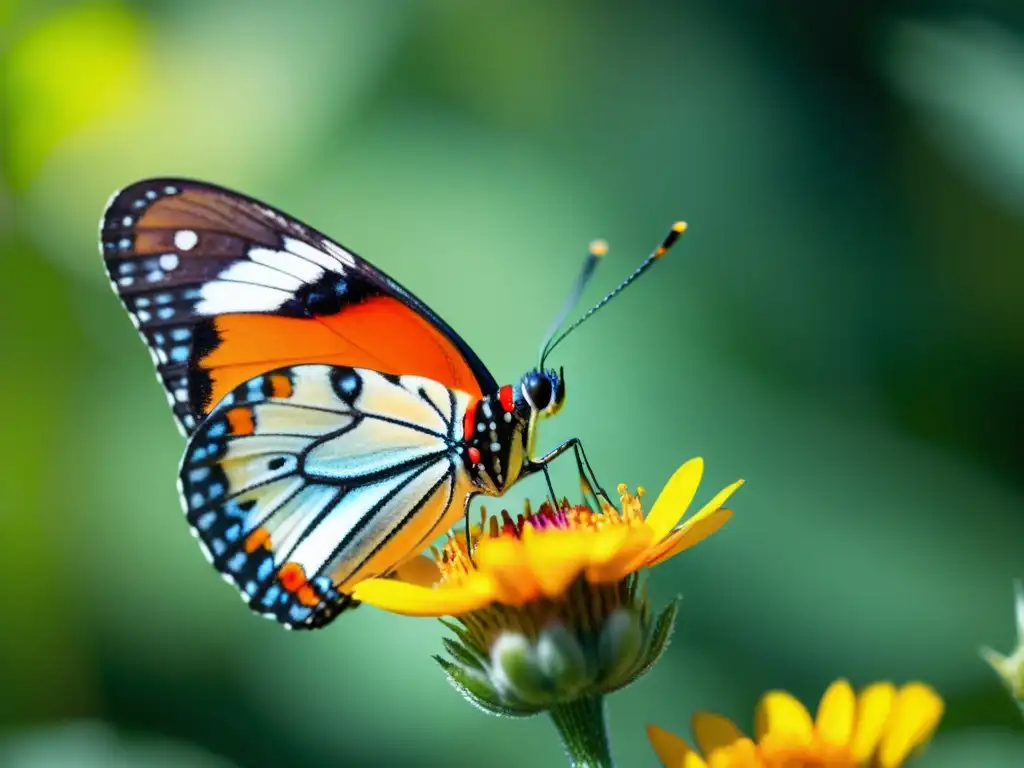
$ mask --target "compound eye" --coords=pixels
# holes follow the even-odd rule
[[[525,377],[522,387],[524,396],[533,409],[540,411],[547,409],[551,405],[553,394],[553,386],[549,377],[539,372],[532,372]]]

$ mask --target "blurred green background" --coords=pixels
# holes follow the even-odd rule
[[[718,710],[749,726],[758,694],[782,686],[813,705],[830,680],[926,679],[948,698],[948,714],[923,766],[1017,766],[1024,763],[1024,737],[1017,712],[976,652],[982,642],[1007,652],[1014,643],[1011,578],[1024,575],[1024,440],[1024,11],[1016,0],[913,2],[493,2],[71,2],[0,0],[0,257],[0,473],[0,766],[563,765],[559,744],[546,720],[500,721],[475,711],[450,690],[428,655],[439,650],[440,626],[363,609],[321,633],[293,634],[252,616],[203,560],[179,512],[174,479],[182,447],[142,345],[108,286],[97,250],[97,220],[112,191],[146,175],[187,175],[234,187],[286,210],[369,257],[435,307],[477,349],[500,380],[515,380],[528,365],[593,236],[612,245],[587,296],[595,299],[632,269],[676,217],[692,226],[673,255],[558,350],[569,385],[569,406],[542,431],[541,448],[579,434],[605,484],[644,484],[654,493],[685,458],[703,454],[709,467],[698,502],[738,476],[746,477],[734,520],[713,539],[653,574],[649,588],[657,604],[684,595],[677,637],[656,672],[610,700],[614,745],[622,766],[655,765],[642,728],[649,721],[686,735],[694,708]],[[544,494],[540,482],[526,482],[508,502]]]

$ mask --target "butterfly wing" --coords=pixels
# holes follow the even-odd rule
[[[275,370],[251,379],[225,397],[190,438],[180,470],[180,487],[187,517],[208,558],[254,610],[294,628],[321,628],[352,603],[345,590],[366,577],[385,574],[423,549],[462,515],[472,490],[461,456],[462,416],[471,397],[427,378],[384,374],[371,370],[321,365],[302,365]]]
[[[395,375],[419,375],[476,396],[498,390],[494,379],[468,345],[422,301],[374,266],[317,231],[260,202],[213,185],[182,179],[155,179],[138,182],[113,195],[101,223],[101,246],[110,281],[150,350],[179,425],[188,435],[222,397],[244,382],[271,369],[305,363],[367,368]]]

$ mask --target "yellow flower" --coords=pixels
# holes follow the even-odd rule
[[[354,599],[397,613],[415,616],[462,615],[495,604],[520,607],[536,601],[559,600],[580,576],[593,586],[619,583],[642,568],[654,566],[699,543],[720,528],[732,514],[721,506],[743,481],[728,486],[678,527],[696,493],[703,470],[703,460],[695,457],[677,470],[645,518],[641,506],[642,487],[633,496],[620,484],[622,511],[603,503],[600,513],[584,506],[553,508],[545,504],[536,514],[528,511],[515,522],[508,514],[484,519],[482,529],[473,531],[474,547],[472,560],[467,555],[463,539],[453,536],[433,559],[421,556],[399,570],[399,579],[370,579],[359,584],[353,593]]]
[[[655,726],[648,726],[648,735],[661,763],[667,768],[897,768],[927,742],[938,724],[944,709],[943,701],[933,689],[921,683],[909,683],[898,689],[891,683],[881,682],[870,685],[856,695],[847,680],[838,680],[828,688],[821,700],[815,721],[799,701],[783,691],[769,692],[762,697],[757,714],[757,742],[743,735],[732,722],[719,715],[703,712],[694,715],[692,728],[699,752],[681,739]]]
[[[600,511],[564,503],[556,509],[547,503],[514,519],[506,512],[494,517],[483,513],[482,524],[471,531],[472,557],[462,534],[451,534],[441,551],[433,550],[433,558],[421,556],[399,569],[396,579],[371,579],[355,586],[354,599],[397,613],[416,616],[454,616],[458,623],[445,622],[456,636],[444,641],[451,660],[437,658],[454,686],[479,707],[494,713],[524,716],[547,710],[558,720],[569,706],[582,706],[632,682],[656,663],[674,627],[675,603],[654,618],[639,582],[639,572],[690,548],[719,529],[732,514],[722,506],[741,482],[732,484],[680,524],[697,491],[703,468],[702,459],[688,461],[676,472],[646,517],[640,501],[644,489],[631,494],[619,486],[621,510],[604,503]]]

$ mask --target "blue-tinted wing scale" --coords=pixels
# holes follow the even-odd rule
[[[302,364],[270,372],[240,386],[222,400],[190,439],[181,467],[180,486],[188,520],[211,562],[240,592],[252,609],[291,627],[321,627],[352,603],[343,587],[368,576],[387,573],[403,559],[417,553],[461,513],[469,493],[459,447],[465,396],[426,378],[386,376],[370,370]]]

